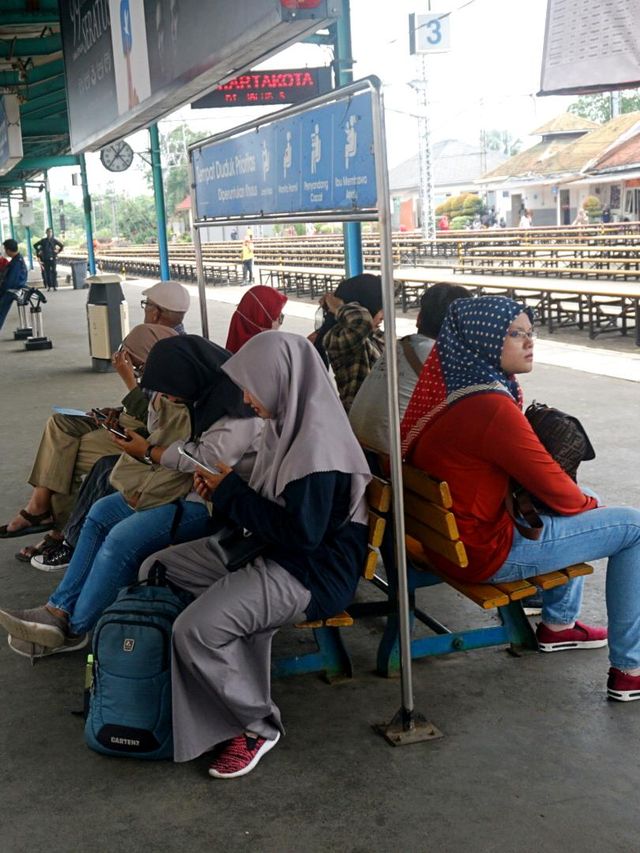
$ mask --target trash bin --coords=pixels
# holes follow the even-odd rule
[[[112,273],[105,273],[86,277],[86,282],[89,287],[87,303],[87,312],[90,354],[92,359],[92,369],[97,372],[107,372],[112,370],[111,357],[129,331],[128,306],[121,287],[122,277]]]
[[[72,282],[74,289],[84,289],[86,286],[86,282],[87,264],[86,260],[71,260],[70,262]]]

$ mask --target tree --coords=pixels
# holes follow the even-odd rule
[[[520,139],[515,139],[508,129],[494,129],[482,132],[481,137],[481,144],[484,139],[484,144],[487,150],[500,151],[506,155],[513,156],[519,152],[522,143]]]
[[[568,111],[575,115],[601,123],[609,121],[612,116],[612,93],[602,93],[583,96],[569,106]],[[640,92],[636,89],[623,90],[619,93],[620,97],[620,114],[627,113],[640,110]]]
[[[185,123],[181,123],[168,132],[160,134],[161,157],[163,174],[163,183],[167,216],[171,217],[176,207],[190,193],[187,147],[207,134],[194,132]],[[142,168],[149,188],[153,186],[151,167],[147,163]]]

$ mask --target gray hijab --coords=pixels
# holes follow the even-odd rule
[[[221,367],[233,381],[258,399],[272,416],[267,420],[249,485],[263,496],[281,504],[281,495],[288,484],[313,473],[337,471],[351,475],[351,491],[350,514],[353,521],[366,524],[368,518],[365,497],[365,490],[371,476],[364,454],[353,433],[347,417],[320,357],[311,343],[299,335],[274,330],[262,332],[250,340]]]

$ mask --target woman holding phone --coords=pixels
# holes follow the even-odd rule
[[[142,387],[155,392],[153,405],[149,408],[149,439],[127,430],[126,440],[114,436],[114,443],[126,454],[113,471],[112,482],[120,491],[96,502],[88,513],[66,575],[44,606],[24,611],[0,611],[0,623],[11,635],[12,650],[32,658],[84,647],[87,635],[103,611],[115,598],[118,590],[135,578],[140,562],[151,553],[174,542],[184,542],[205,535],[210,518],[204,501],[193,487],[194,462],[178,453],[182,446],[208,467],[213,467],[219,458],[232,459],[240,472],[249,477],[263,425],[243,403],[242,394],[220,369],[230,353],[199,336],[187,335],[160,341],[149,355],[141,382]],[[153,485],[155,476],[160,477],[160,486]]]

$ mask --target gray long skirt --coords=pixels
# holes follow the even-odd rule
[[[303,620],[311,594],[297,579],[277,563],[260,557],[252,564],[231,574],[210,550],[206,538],[169,548],[152,555],[142,564],[140,576],[145,578],[155,559],[166,565],[168,579],[199,597],[179,616],[174,625],[172,643],[172,685],[174,758],[176,762],[188,761],[212,749],[217,744],[248,730],[271,740],[283,731],[280,712],[271,697],[271,647],[273,637],[279,627]]]

